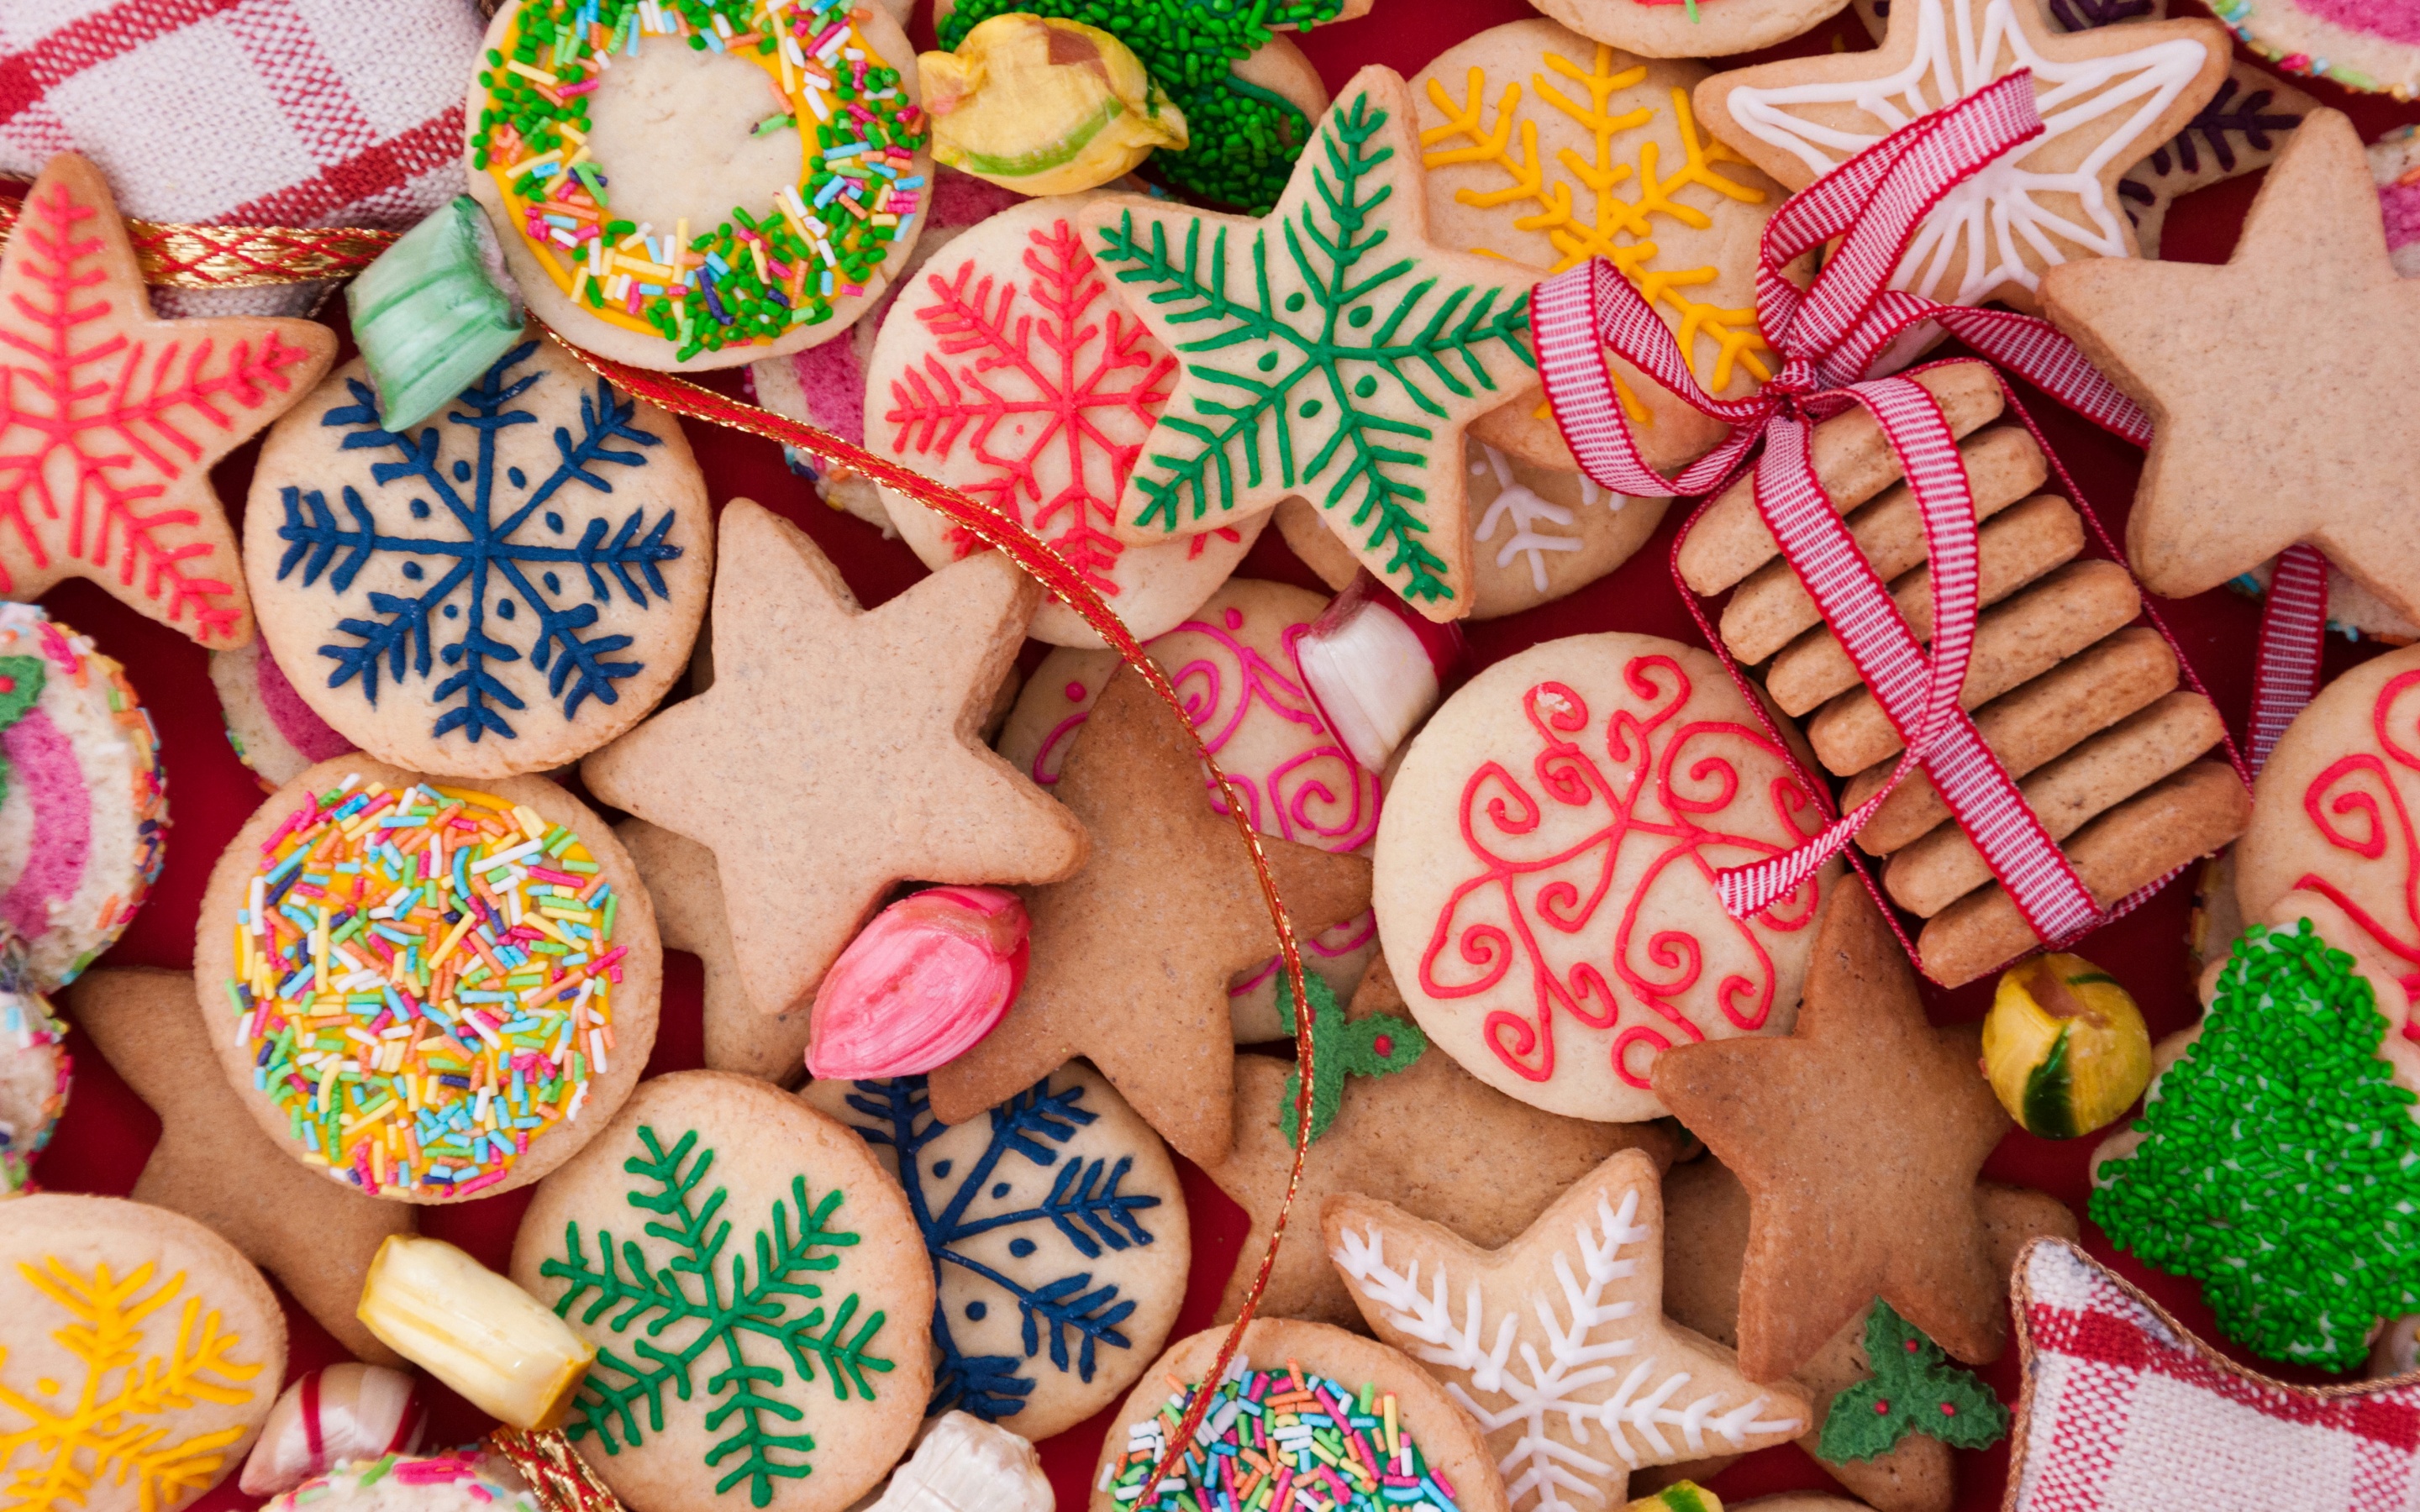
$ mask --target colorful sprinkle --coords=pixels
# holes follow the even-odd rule
[[[1455,1512],[1453,1487],[1429,1464],[1399,1419],[1396,1397],[1366,1383],[1357,1393],[1289,1361],[1285,1372],[1255,1371],[1239,1356],[1222,1379],[1174,1474],[1160,1481],[1145,1503],[1145,1483],[1188,1407],[1194,1387],[1180,1384],[1156,1416],[1129,1426],[1126,1456],[1105,1467],[1099,1487],[1132,1512],[1385,1512],[1419,1506]]]
[[[579,1116],[591,1075],[608,1072],[613,1044],[610,997],[626,950],[612,945],[617,898],[579,838],[526,808],[477,792],[417,784],[397,791],[350,779],[291,812],[267,843],[237,919],[228,997],[259,1088],[270,1095],[310,1164],[370,1192],[392,1186],[463,1196],[501,1181],[536,1136]]]
[[[844,0],[532,0],[478,76],[489,98],[480,116],[473,163],[492,176],[530,251],[560,288],[603,321],[675,342],[678,361],[728,346],[770,342],[793,329],[832,319],[834,300],[861,294],[923,206],[915,162],[930,131],[900,81],[857,28],[871,13]],[[811,132],[799,182],[783,187],[770,206],[731,208],[728,219],[693,236],[685,222],[668,233],[609,216],[610,168],[587,158],[588,98],[615,53],[634,56],[642,41],[746,56],[765,69],[791,108],[755,126],[757,137],[793,128]]]

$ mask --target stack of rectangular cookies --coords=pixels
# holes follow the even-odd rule
[[[2068,501],[2041,490],[2048,471],[2039,445],[2020,424],[1994,425],[2005,401],[1989,367],[1960,362],[1917,374],[1957,435],[1977,512],[1979,613],[1961,702],[2102,907],[2238,835],[2249,818],[2249,795],[2226,762],[2199,760],[2225,733],[2217,712],[2205,696],[2181,688],[2176,654],[2156,630],[2138,625],[2140,592],[2121,563],[2085,556],[2086,526]],[[1761,666],[1768,697],[1803,727],[1823,767],[1846,781],[1842,808],[1858,805],[1885,781],[1904,744],[1759,517],[1750,477],[1739,480],[1708,507],[1680,551],[1683,579],[1701,596],[1733,591],[1719,622],[1724,644],[1744,666]],[[1948,986],[1974,980],[2033,945],[2036,936],[1921,773],[1895,791],[1857,838],[1861,849],[1882,858],[1885,887],[1900,906],[1926,920],[1917,946],[1925,973]],[[1810,443],[1817,477],[1919,640],[1931,638],[1932,605],[1922,518],[1872,415],[1859,408],[1818,425]]]

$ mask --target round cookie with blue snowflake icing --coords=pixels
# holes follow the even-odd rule
[[[901,1179],[923,1233],[939,1291],[932,1331],[938,1362],[928,1416],[957,1410],[1001,1424],[1031,1441],[1047,1438],[1084,1421],[1126,1392],[1163,1346],[1184,1296],[1190,1252],[1188,1213],[1176,1171],[1162,1141],[1096,1071],[1072,1061],[984,1118],[946,1126],[931,1116],[923,1077],[813,1083],[800,1094],[808,1103],[851,1126]]]
[[[297,693],[324,722],[356,747],[400,766],[483,779],[546,770],[572,762],[637,724],[682,674],[707,602],[714,540],[703,479],[675,419],[599,379],[536,331],[426,422],[400,434],[383,429],[360,360],[336,370],[271,432],[259,458],[245,515],[244,561],[264,640]]]

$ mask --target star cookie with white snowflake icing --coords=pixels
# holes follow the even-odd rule
[[[2044,18],[2037,0],[1895,0],[1880,49],[1775,62],[1717,74],[1697,87],[1697,105],[1705,127],[1791,188],[1797,190],[1916,117],[1970,97],[2013,70],[2030,69],[2046,131],[1949,191],[1916,230],[1893,285],[1948,303],[1974,304],[1997,300],[2031,311],[2044,268],[2090,257],[2134,257],[2139,246],[2118,186],[2125,172],[2174,137],[2213,96],[2226,76],[2231,52],[2225,29],[2208,20],[2176,18],[2060,36]]]
[[[277,1396],[287,1359],[287,1328],[277,1298],[255,1268],[227,1242],[188,1217],[117,1198],[39,1193],[0,1203],[0,1464],[7,1467],[0,1496],[27,1512],[176,1512],[236,1472]]]
[[[211,647],[236,646],[251,639],[253,619],[233,534],[209,477],[212,466],[310,392],[336,353],[334,332],[311,320],[246,317],[155,319],[131,242],[101,175],[83,157],[54,156],[32,188],[0,258],[0,596],[30,601],[68,576],[89,578],[133,609]]]
[[[866,378],[869,448],[1008,514],[1055,548],[1140,639],[1160,635],[1186,618],[1229,576],[1266,522],[1265,515],[1156,545],[1128,545],[1115,532],[1121,497],[1176,381],[1177,360],[1116,297],[1085,244],[1076,213],[1090,195],[1029,201],[982,222],[928,262],[899,293],[899,316],[883,321]],[[882,506],[901,535],[929,566],[941,567],[980,547],[966,531],[894,490],[883,489]],[[1052,600],[1037,612],[1030,633],[1053,645],[1098,647],[1105,643],[1076,611]]]
[[[1663,1214],[1658,1171],[1651,1156],[1636,1149],[1618,1152],[1558,1200],[1519,1238],[1497,1251],[1480,1250],[1442,1226],[1412,1217],[1387,1203],[1347,1195],[1327,1199],[1321,1227],[1332,1260],[1377,1336],[1425,1364],[1485,1431],[1515,1511],[1623,1503],[1629,1474],[1643,1467],[1768,1447],[1802,1434],[1812,1421],[1810,1403],[1794,1384],[1757,1385],[1740,1374],[1734,1353],[1663,1315]]]
[[[903,1192],[853,1131],[766,1082],[717,1072],[686,1072],[649,1080],[584,1151],[540,1184],[515,1240],[509,1274],[597,1350],[563,1431],[630,1512],[760,1508],[775,1512],[837,1512],[875,1487],[913,1443],[933,1384],[927,1338],[936,1293],[916,1222]]]
[[[1431,236],[1441,245],[1557,273],[1603,255],[1631,279],[1682,342],[1699,384],[1721,397],[1742,397],[1779,366],[1757,322],[1754,284],[1761,229],[1786,195],[1763,171],[1699,127],[1689,93],[1710,71],[1700,64],[1634,56],[1541,18],[1484,30],[1435,58],[1410,83],[1419,114]],[[1618,358],[1611,362],[1644,456],[1655,468],[1675,469],[1716,444],[1728,430]],[[1563,468],[1575,466],[1550,412],[1535,399],[1486,414],[1473,433],[1518,456]],[[1711,19],[1732,0],[1706,8]]]
[[[535,331],[417,430],[386,431],[359,359],[336,372],[270,434],[254,477],[245,519],[245,558],[265,640],[296,691],[328,725],[355,746],[400,765],[482,779],[545,770],[580,758],[639,722],[683,672],[706,604],[714,550],[704,482],[676,420],[598,379]]]
[[[809,1104],[855,1129],[905,1185],[939,1288],[932,1329],[939,1358],[927,1417],[956,1410],[1000,1424],[1032,1441],[1049,1437],[1092,1416],[1132,1385],[1164,1344],[1184,1295],[1191,1250],[1187,1202],[1164,1144],[1096,1072],[1073,1061],[984,1118],[946,1126],[932,1116],[923,1078],[814,1082],[801,1094]]]
[[[1473,419],[1507,402],[1536,403],[1539,393],[1528,339],[1528,294],[1535,277],[1523,267],[1447,249],[1429,234],[1413,98],[1399,74],[1375,66],[1356,74],[1321,122],[1273,213],[1262,222],[1128,196],[1108,196],[1079,213],[1097,268],[1181,363],[1177,382],[1125,491],[1117,530],[1128,541],[1155,541],[1240,524],[1294,494],[1311,499],[1365,564],[1422,613],[1440,622],[1466,615],[1469,591],[1460,437]]]

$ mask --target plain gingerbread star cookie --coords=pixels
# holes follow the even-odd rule
[[[1738,1308],[1741,1365],[1756,1380],[1793,1374],[1878,1295],[1947,1350],[1971,1364],[1998,1357],[2005,1338],[2004,1278],[1994,1272],[1974,1188],[1981,1165],[2011,1125],[1978,1070],[1980,1034],[1974,1025],[1936,1030],[1928,1024],[1907,957],[1865,888],[1844,884],[1827,898],[1793,1035],[1703,1041],[1669,1049],[1655,1062],[1655,1088],[1675,1115],[1749,1190],[1751,1218]]]
[[[1698,85],[1695,100],[1704,127],[1794,191],[1920,116],[1967,99],[2020,69],[2030,69],[2046,131],[1946,193],[1911,239],[1893,284],[1947,303],[1975,304],[1995,300],[2030,310],[2044,269],[2075,259],[2133,258],[2138,245],[2117,186],[2129,168],[2171,140],[2216,91],[2226,76],[2231,52],[2225,28],[2204,18],[2145,23],[2071,35],[2054,31],[2036,0],[1896,0],[1879,50],[1793,58],[1719,73]]]
[[[184,1214],[212,1230],[279,1278],[295,1298],[354,1356],[380,1365],[402,1362],[356,1318],[363,1275],[388,1236],[416,1232],[417,1210],[411,1204],[380,1201],[326,1179],[287,1155],[258,1125],[222,1077],[206,1073],[213,1053],[190,972],[136,967],[88,972],[69,988],[61,1002],[128,1086],[161,1117],[161,1135],[130,1196],[132,1200]]]
[[[1345,1079],[1334,1119],[1307,1157],[1289,1227],[1262,1297],[1261,1313],[1357,1327],[1359,1316],[1347,1287],[1316,1243],[1301,1236],[1329,1195],[1347,1191],[1393,1204],[1417,1218],[1451,1221],[1462,1234],[1483,1245],[1510,1242],[1572,1184],[1621,1149],[1640,1148],[1667,1166],[1681,1145],[1667,1124],[1608,1123],[1560,1117],[1520,1102],[1474,1078],[1447,1054],[1431,1046],[1400,1072]],[[1225,1160],[1203,1166],[1203,1173],[1247,1213],[1250,1226],[1220,1300],[1218,1320],[1236,1318],[1257,1273],[1292,1173],[1295,1065],[1270,1056],[1248,1055],[1237,1057],[1233,1146]],[[1383,958],[1373,962],[1344,1015],[1350,1023],[1408,1011]]]
[[[1117,195],[1090,203],[1080,214],[1099,271],[1115,281],[1128,305],[1182,363],[1174,389],[1142,447],[1143,461],[1126,481],[1116,528],[1123,538],[1143,543],[1244,523],[1293,495],[1309,499],[1368,568],[1432,620],[1462,619],[1471,604],[1462,436],[1469,423],[1510,400],[1537,397],[1528,337],[1528,293],[1536,275],[1520,265],[1446,250],[1430,240],[1418,117],[1403,78],[1374,66],[1355,75],[1319,126],[1277,207],[1265,221],[1211,213],[1167,201]]]
[[[1049,883],[1067,877],[1084,862],[1082,825],[983,745],[979,728],[1042,592],[1004,557],[986,552],[950,566],[872,611],[861,610],[830,561],[802,532],[752,501],[736,499],[724,509],[711,618],[714,684],[585,760],[582,775],[598,798],[707,847],[718,860],[732,938],[751,999],[777,1011],[803,1000],[893,885],[908,880],[953,884]]]
[[[1209,805],[1195,741],[1137,673],[1122,669],[1111,678],[1076,741],[1054,791],[1091,833],[1093,855],[1073,878],[1029,893],[1031,965],[1018,998],[1004,1018],[970,1051],[930,1074],[932,1109],[945,1123],[960,1123],[1009,1099],[1076,1056],[1087,1057],[1170,1144],[1201,1165],[1216,1164],[1230,1151],[1234,1058],[1227,981],[1236,972],[1266,959],[1279,945],[1259,884],[1233,821]],[[1260,843],[1299,936],[1360,914],[1369,905],[1370,863],[1264,835]]]
[[[1321,1227],[1332,1262],[1352,1287],[1357,1304],[1380,1339],[1422,1362],[1478,1421],[1498,1460],[1513,1512],[1565,1505],[1565,1494],[1612,1506],[1622,1505],[1630,1472],[1647,1466],[1770,1447],[1803,1433],[1812,1422],[1810,1403],[1793,1384],[1757,1385],[1742,1374],[1732,1351],[1668,1319],[1664,1313],[1663,1208],[1656,1163],[1642,1150],[1619,1152],[1569,1190],[1513,1242],[1492,1252],[1383,1202],[1351,1196],[1328,1198]]]
[[[2420,348],[2420,283],[2401,280],[2389,259],[2375,188],[2358,135],[2342,113],[2321,109],[2307,116],[2261,185],[2231,260],[2222,267],[2172,262],[2080,265],[2055,270],[2043,283],[2044,308],[2104,373],[2149,411],[2156,430],[2128,527],[2128,556],[2146,587],[2177,597],[2217,587],[2298,542],[2308,542],[2408,619],[2420,619],[2420,517],[2410,508],[2411,481],[2420,471],[2420,429],[2409,424],[2401,401],[2411,352]]]
[[[169,320],[155,318],[130,240],[104,179],[85,158],[61,153],[43,169],[0,256],[0,595],[30,601],[68,576],[90,579],[133,609],[213,648],[248,642],[254,625],[234,535],[208,475],[217,462],[308,393],[334,362],[335,335],[312,320],[252,317]]]

